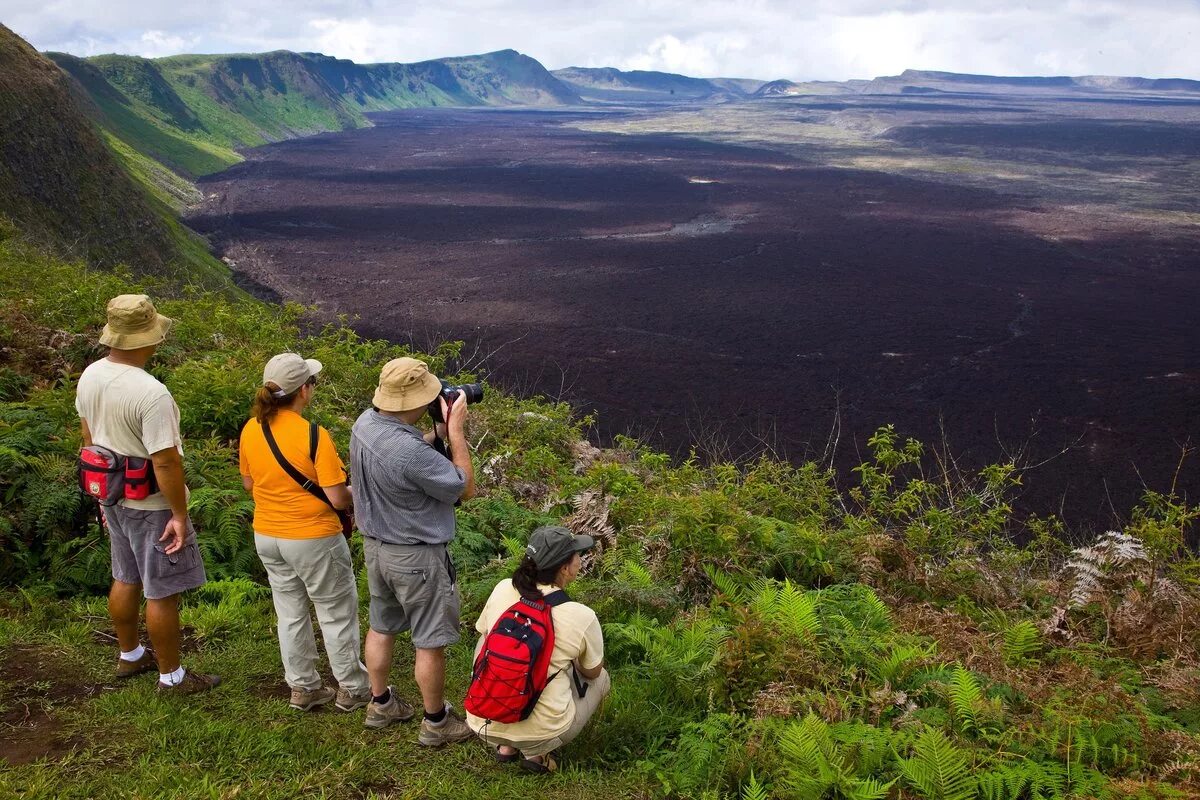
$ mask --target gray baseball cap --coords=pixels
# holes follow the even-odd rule
[[[283,398],[297,391],[313,376],[319,373],[323,367],[320,361],[313,359],[306,359],[295,353],[281,353],[272,357],[263,370],[263,385],[272,383],[279,387],[279,391],[274,394]]]
[[[539,570],[555,566],[564,562],[575,553],[586,551],[594,546],[594,538],[589,535],[576,535],[564,526],[543,526],[532,531],[525,553],[533,559]]]

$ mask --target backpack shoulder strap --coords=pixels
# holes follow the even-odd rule
[[[269,424],[263,424],[261,427],[268,446],[280,467],[303,489],[318,499],[332,506],[325,493],[321,487],[298,471],[282,454],[270,428]]]
[[[554,607],[570,601],[571,599],[565,591],[561,589],[560,589],[545,595],[543,599],[549,607]]]

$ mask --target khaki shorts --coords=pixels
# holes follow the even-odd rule
[[[107,525],[110,544],[112,577],[119,582],[142,585],[146,599],[163,599],[203,585],[206,581],[206,574],[194,531],[189,520],[184,548],[169,555],[164,550],[169,542],[159,541],[172,514],[170,510],[138,510],[116,505],[102,508]]]
[[[363,537],[370,595],[369,620],[370,628],[378,633],[392,635],[411,630],[414,648],[436,649],[457,643],[460,639],[459,620],[461,602],[454,568],[445,545],[404,545],[384,543],[369,537]]]

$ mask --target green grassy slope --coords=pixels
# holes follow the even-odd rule
[[[0,214],[19,223],[24,233],[38,241],[102,266],[124,263],[144,273],[187,273],[191,280],[226,285],[228,271],[179,224],[163,200],[148,197],[122,165],[87,115],[98,115],[74,80],[9,30],[0,26],[0,191]]]

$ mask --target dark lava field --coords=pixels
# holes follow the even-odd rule
[[[211,238],[247,284],[267,294],[318,304],[324,312],[355,315],[360,332],[425,347],[444,338],[465,339],[475,370],[508,389],[560,398],[597,412],[600,439],[627,432],[675,453],[741,457],[767,446],[789,458],[823,457],[836,442],[835,462],[849,481],[873,428],[885,423],[934,445],[944,440],[966,468],[1019,454],[1030,465],[1017,503],[1022,510],[1063,513],[1070,526],[1103,525],[1128,512],[1145,486],[1168,491],[1185,441],[1200,446],[1200,228],[1195,224],[1124,223],[1086,209],[1058,207],[1030,194],[867,169],[833,168],[796,150],[763,149],[662,133],[626,134],[580,130],[606,113],[420,109],[374,115],[375,128],[290,141],[247,152],[247,161],[200,183],[209,200],[188,221]],[[958,130],[944,120],[930,130],[929,152],[995,138],[1006,148],[1002,125]],[[1200,498],[1200,454],[1184,462],[1178,489]],[[1172,158],[1195,160],[1200,142],[1172,128]],[[1016,147],[1044,135],[1061,151],[1061,128],[1020,130]],[[1126,126],[1114,141],[1124,159],[1135,149]],[[920,133],[899,129],[887,136],[910,147]],[[1088,128],[1088,146],[1104,149],[1106,139]]]

